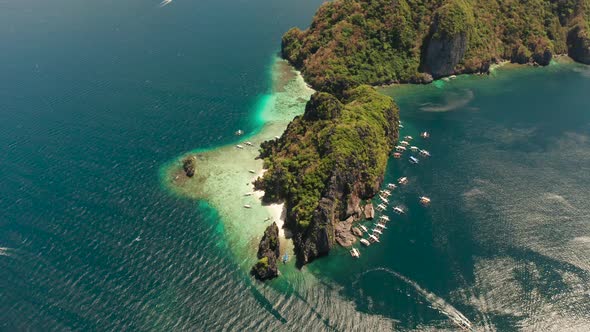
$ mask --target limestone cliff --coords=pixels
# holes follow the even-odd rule
[[[268,172],[255,182],[256,187],[265,190],[264,200],[269,201],[285,200],[287,209],[287,226],[292,230],[299,264],[304,264],[316,258],[327,254],[339,238],[346,244],[352,241],[349,236],[352,220],[361,218],[363,211],[360,205],[361,200],[369,199],[377,193],[382,182],[389,153],[397,139],[399,115],[397,107],[391,98],[381,95],[370,86],[361,86],[342,93],[341,100],[328,93],[319,92],[313,95],[307,105],[305,113],[292,122],[280,139],[263,144],[261,154]]]
[[[259,260],[252,268],[252,273],[258,280],[265,280],[274,278],[278,276],[278,271],[277,264],[280,256],[279,235],[278,226],[274,222],[269,226],[267,227],[260,242],[257,256]]]

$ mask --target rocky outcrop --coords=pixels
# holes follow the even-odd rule
[[[186,158],[183,160],[183,169],[187,177],[191,177],[194,176],[195,172],[195,168],[196,158],[195,156],[191,156]]]
[[[473,21],[473,14],[470,7],[464,5],[461,0],[455,0],[442,7],[436,12],[431,31],[424,58],[424,70],[430,73],[435,78],[449,75],[455,72],[455,67],[462,61],[467,49],[468,42],[468,38]]]
[[[372,203],[368,202],[364,207],[364,217],[365,219],[370,220],[374,219],[375,215],[375,211]]]
[[[356,238],[352,232],[352,225],[354,221],[354,217],[350,216],[347,220],[343,221],[336,222],[335,229],[336,242],[343,247],[347,247],[351,246],[356,242]]]
[[[260,242],[257,256],[259,260],[253,267],[251,272],[258,280],[265,280],[274,278],[278,276],[278,272],[277,263],[280,256],[279,233],[278,226],[274,223],[267,227]]]
[[[570,30],[568,34],[568,52],[570,57],[576,61],[586,64],[590,64],[590,34],[584,29],[579,25]]]

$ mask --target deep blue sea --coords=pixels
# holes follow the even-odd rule
[[[271,90],[270,72],[283,33],[292,26],[306,27],[322,0],[214,0],[175,0],[162,7],[159,0],[83,1],[0,0],[0,279],[0,331],[238,330],[458,330],[452,320],[464,315],[480,331],[586,331],[590,328],[590,82],[590,67],[565,63],[544,68],[498,69],[492,76],[469,77],[423,86],[398,87],[382,91],[397,98],[404,124],[402,135],[414,135],[413,143],[433,154],[418,165],[391,159],[385,182],[407,175],[411,183],[395,192],[392,201],[408,210],[406,217],[392,217],[381,244],[362,249],[362,257],[355,261],[342,248],[305,268],[318,282],[292,277],[262,285],[253,282],[227,247],[217,212],[205,203],[177,197],[163,188],[158,174],[162,166],[190,149],[210,149],[234,142],[236,127],[250,133],[260,128],[257,104]],[[433,202],[427,209],[416,203],[418,195],[429,195]],[[423,129],[432,133],[428,141],[417,137]]]

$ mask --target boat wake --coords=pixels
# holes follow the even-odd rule
[[[463,107],[473,100],[474,96],[474,92],[471,90],[465,90],[465,94],[461,96],[457,95],[459,94],[450,93],[445,104],[438,104],[428,103],[424,104],[419,108],[423,111],[430,112],[445,112],[455,110]]]
[[[12,249],[4,247],[0,247],[0,256],[10,256],[10,254],[11,256],[10,251]]]
[[[160,7],[163,7],[171,3],[173,1],[171,0],[164,0],[160,3]]]
[[[423,297],[431,305],[429,306],[446,316],[455,324],[465,330],[473,331],[472,323],[458,310],[442,298],[431,292],[423,288],[414,281],[397,272],[391,270],[383,267],[365,271],[363,274],[376,271],[380,271],[385,272],[395,277],[415,289],[419,295]]]

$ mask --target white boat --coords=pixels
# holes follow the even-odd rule
[[[280,139],[280,136],[275,136],[275,139]]]
[[[249,170],[250,173],[254,174],[257,172],[254,170]]]
[[[240,136],[243,135],[244,132],[241,130],[237,130],[235,133],[236,136]]]
[[[391,183],[390,183],[386,186],[390,189],[395,189],[397,186],[395,184]]]
[[[379,197],[382,202],[385,203],[389,203],[388,199],[380,195]]]
[[[359,258],[360,257],[360,253],[358,249],[354,248],[351,251],[350,249],[351,256],[355,258]]]
[[[241,145],[236,145],[236,148],[241,149],[243,149],[243,146]]]
[[[390,220],[388,216],[383,215],[378,219],[381,221],[385,222],[389,222]]]
[[[381,230],[376,228],[371,231],[374,233],[376,233],[381,235],[382,234],[383,234]]]
[[[408,146],[409,144],[410,143],[404,140],[403,140],[399,143],[403,146]]]
[[[418,152],[419,150],[420,149],[416,146],[411,146],[410,149],[412,152]]]
[[[374,224],[376,228],[383,229],[387,229],[387,228],[384,224],[380,223],[375,223],[377,224]]]
[[[380,242],[378,237],[372,234],[370,234],[369,237],[369,241],[372,242]]]
[[[422,205],[427,205],[431,202],[430,198],[425,196],[421,196],[420,198],[419,196],[420,203],[424,204]]]
[[[366,239],[362,238],[364,239],[361,239],[360,241],[363,245],[368,246],[370,245],[370,242]]]
[[[381,189],[380,194],[385,197],[389,197],[391,194],[392,193],[388,190],[384,190],[386,189],[382,190]]]
[[[425,131],[426,132],[421,133],[421,137],[424,138],[429,138],[430,136],[430,134],[429,133]]]
[[[409,159],[410,163],[414,164],[418,164],[419,162],[420,161],[416,158],[412,156],[410,156]]]
[[[253,143],[252,143],[248,141],[243,144],[250,146],[253,146]]]
[[[360,227],[360,229],[367,233],[368,233],[368,231],[367,227],[366,227],[363,225],[358,226]]]
[[[398,152],[404,152],[406,151],[406,147],[399,145],[395,147],[395,150]]]
[[[393,211],[398,214],[400,214],[400,215],[405,213],[405,211],[400,207],[397,206],[393,208]]]
[[[250,196],[254,194],[251,192],[247,192],[249,193],[245,193],[244,196]]]
[[[247,209],[251,208],[251,205],[246,204],[245,206],[244,204],[244,208],[249,208]]]
[[[399,128],[403,128],[405,127],[401,124],[399,124]]]
[[[408,183],[408,181],[407,177],[402,177],[398,179],[398,183],[404,185]]]
[[[456,75],[451,75],[450,74],[449,79],[455,79],[456,77]]]
[[[379,211],[382,211],[386,209],[387,207],[387,206],[383,204],[379,204],[376,209]]]
[[[404,139],[408,141],[410,141],[414,138],[411,136],[405,136]]]
[[[426,150],[420,150],[420,155],[425,157],[429,157],[431,156],[429,152]]]

